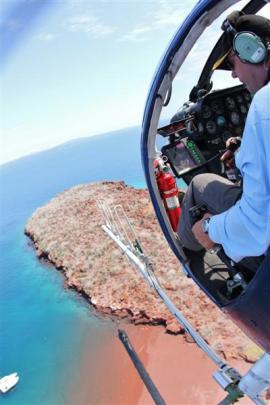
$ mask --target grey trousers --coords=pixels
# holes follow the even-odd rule
[[[200,174],[194,177],[189,186],[184,198],[182,205],[182,212],[179,223],[177,232],[183,245],[191,250],[198,251],[202,249],[202,247],[195,238],[192,232],[192,228],[194,221],[189,212],[190,208],[196,205],[202,205],[206,206],[208,212],[215,215],[224,212],[236,203],[238,199],[240,199],[242,192],[242,187],[239,186],[220,176],[208,173],[210,174]]]

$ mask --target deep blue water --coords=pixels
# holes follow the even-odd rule
[[[0,341],[0,376],[16,371],[20,374],[20,381],[16,388],[0,398],[3,403],[21,405],[42,404],[46,405],[68,403],[72,383],[76,378],[86,346],[95,353],[104,334],[113,333],[115,326],[112,321],[99,318],[88,304],[77,293],[63,289],[63,276],[48,265],[37,260],[34,252],[23,232],[26,221],[37,208],[45,204],[58,193],[75,185],[103,180],[123,180],[128,184],[138,187],[145,187],[140,158],[139,128],[132,128],[100,136],[76,140],[53,149],[32,155],[0,166],[0,188],[1,196],[0,219],[1,230],[0,235],[0,270],[1,274],[0,291],[1,328]]]

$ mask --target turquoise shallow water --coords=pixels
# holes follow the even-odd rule
[[[0,293],[1,326],[0,335],[0,376],[17,371],[20,377],[20,381],[16,388],[5,395],[0,395],[0,400],[8,405],[61,404],[67,403],[70,396],[70,391],[76,389],[74,385],[86,347],[96,353],[100,348],[102,337],[115,334],[115,326],[112,321],[100,318],[84,299],[74,292],[63,288],[64,277],[52,267],[37,260],[33,249],[23,232],[25,223],[36,208],[46,203],[58,193],[74,185],[101,180],[124,180],[129,184],[137,187],[145,185],[140,162],[139,129],[130,129],[98,137],[78,140],[48,151],[27,157],[0,167],[0,183],[1,197],[0,270],[1,274]]]

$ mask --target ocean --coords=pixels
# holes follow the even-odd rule
[[[89,375],[89,385],[95,373],[95,361],[99,362],[96,354],[111,335],[115,334],[116,325],[113,320],[100,317],[90,305],[76,292],[64,289],[64,276],[50,265],[37,259],[34,250],[24,232],[25,223],[35,210],[46,203],[57,194],[75,185],[105,180],[122,180],[135,187],[145,187],[144,177],[140,157],[140,129],[135,127],[98,136],[75,140],[46,151],[34,154],[0,166],[0,223],[1,227],[0,240],[0,270],[1,274],[0,293],[1,324],[0,337],[0,377],[16,371],[20,377],[19,385],[6,394],[0,396],[1,401],[7,405],[49,405],[68,404],[71,395],[78,386],[78,371],[87,351],[88,358],[93,358],[93,375]]]

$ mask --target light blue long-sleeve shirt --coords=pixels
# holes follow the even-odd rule
[[[257,92],[253,99],[249,110],[243,135],[241,147],[238,153],[235,154],[236,165],[240,170],[243,177],[243,193],[241,198],[233,207],[221,214],[212,217],[209,224],[209,236],[211,240],[222,245],[227,255],[237,262],[245,257],[252,256],[258,256],[265,253],[270,244],[270,83]]]

